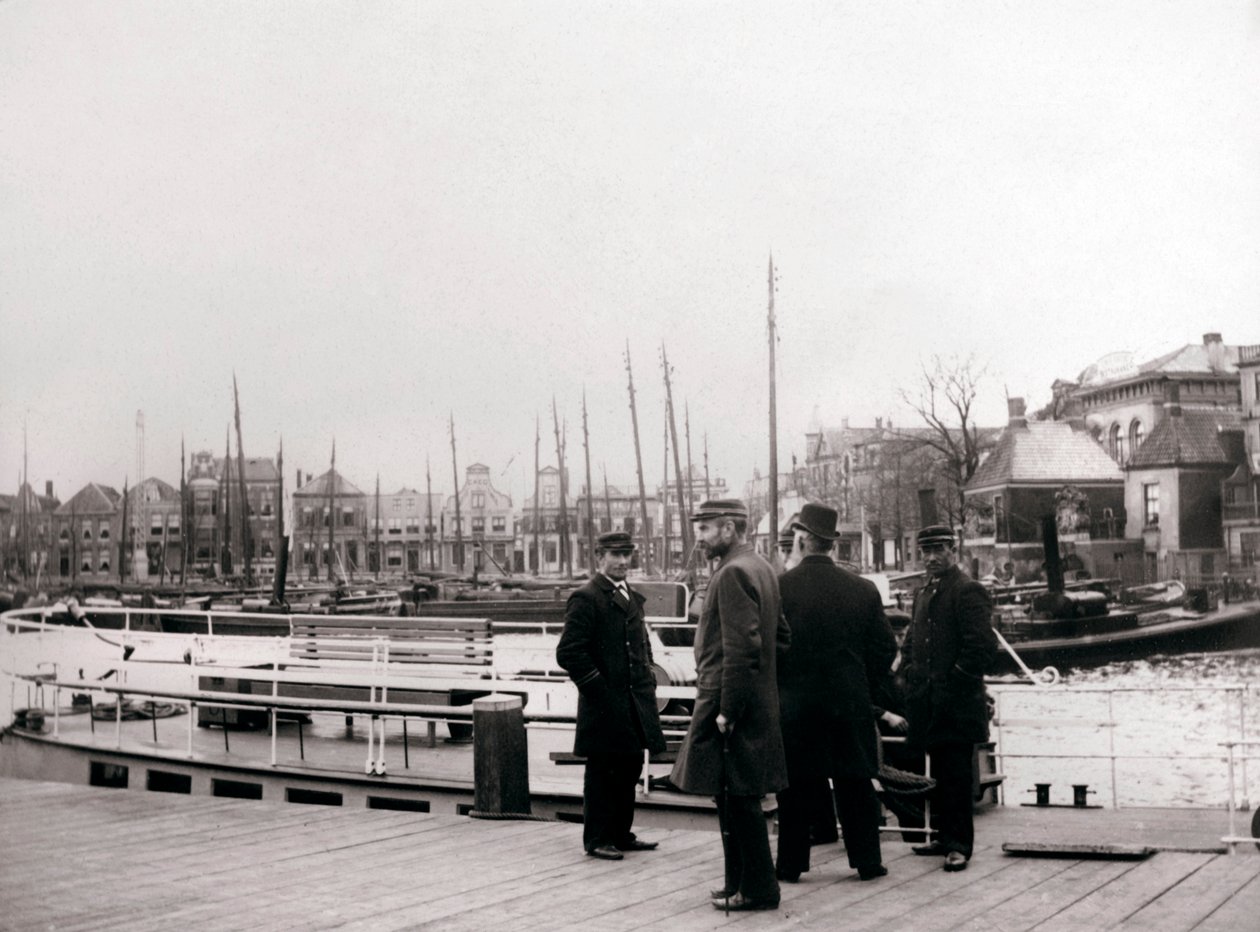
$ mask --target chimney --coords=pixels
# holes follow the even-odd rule
[[[296,469],[296,488],[300,489],[303,485],[303,480],[302,482],[303,474],[301,468]]]
[[[1213,372],[1222,372],[1224,368],[1224,346],[1221,333],[1216,332],[1203,334],[1203,343],[1207,350],[1209,366]]]
[[[1164,407],[1166,415],[1172,417],[1180,417],[1182,413],[1180,398],[1180,386],[1179,382],[1167,378],[1164,382]]]
[[[882,428],[882,417],[876,417],[875,422],[875,426],[877,430]]]
[[[1025,413],[1026,409],[1025,404],[1025,399],[1021,397],[1008,398],[1007,404],[1008,408],[1008,425],[1012,428],[1027,428],[1028,422]]]
[[[50,499],[54,497],[54,488],[53,481],[49,480],[46,480],[46,489],[45,496]]]
[[[842,417],[842,430],[849,430],[849,419],[846,415],[846,417]]]

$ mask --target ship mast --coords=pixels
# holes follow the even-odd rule
[[[596,563],[594,543],[593,508],[593,492],[590,459],[588,422],[585,387],[583,388],[582,405],[582,421],[586,484],[586,503],[587,507],[586,524],[586,533],[588,548],[588,559],[592,576],[596,570]]]
[[[540,463],[540,424],[539,417],[536,412],[535,465],[535,482],[533,518],[534,544],[534,575],[541,575],[543,563],[540,545],[540,494],[539,485]]]
[[[632,421],[639,495],[641,533],[644,546],[643,560],[645,572],[649,575],[653,575],[653,566],[651,556],[651,540],[649,536],[649,528],[640,444],[638,423],[629,346],[627,340],[625,352],[626,368],[628,376],[628,392]]]
[[[464,568],[464,554],[460,500],[460,489],[456,453],[456,441],[453,420],[453,412],[450,412],[450,429],[454,486],[456,537],[455,552],[458,556],[457,564],[461,573]]]
[[[668,423],[673,450],[673,456],[677,497],[677,508],[680,521],[680,531],[681,549],[684,555],[684,563],[688,563],[691,550],[691,529],[689,521],[689,503],[683,488],[683,478],[680,459],[681,449],[678,440],[675,411],[672,400],[671,369],[667,359],[665,345],[662,341],[661,356],[666,392]],[[690,464],[687,478],[690,479]]]
[[[241,538],[246,586],[251,588],[254,582],[252,572],[252,561],[251,530],[249,522],[249,511],[245,473],[245,462],[243,451],[239,397],[235,372],[233,375],[234,410],[238,455],[238,478],[241,506]]]
[[[768,319],[769,375],[769,445],[770,466],[768,511],[770,518],[768,531],[771,549],[777,545],[778,525],[778,473],[775,348],[776,344],[775,298],[775,272],[772,253],[769,260],[768,281]]]
[[[329,498],[328,511],[328,563],[327,578],[329,582],[334,581],[334,559],[335,547],[334,532],[336,516],[335,511],[336,502],[335,441],[335,436],[332,441],[328,493]]]

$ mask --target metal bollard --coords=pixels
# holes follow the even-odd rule
[[[1027,792],[1034,792],[1036,796],[1036,801],[1035,805],[1039,807],[1046,807],[1050,806],[1050,783],[1035,783],[1033,789]]]
[[[1096,791],[1089,790],[1087,784],[1073,784],[1073,807],[1086,808],[1088,804],[1087,801],[1087,795],[1096,793]]]

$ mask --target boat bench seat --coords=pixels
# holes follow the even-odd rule
[[[295,661],[331,666],[345,661],[351,664],[388,660],[388,664],[418,664],[441,665],[444,673],[469,673],[488,678],[493,661],[493,642],[490,620],[485,618],[452,618],[321,616],[294,615],[291,620],[290,657]],[[383,640],[387,658],[381,651]]]
[[[549,753],[549,759],[554,763],[560,765],[585,764],[588,759],[572,752],[554,751]],[[679,747],[667,745],[667,749],[663,752],[653,753],[649,759],[650,763],[659,764],[672,763],[676,762]]]

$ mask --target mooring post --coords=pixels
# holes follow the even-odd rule
[[[531,812],[529,790],[527,738],[524,724],[522,698],[514,695],[492,694],[473,700],[474,808],[479,813],[527,814]]]

